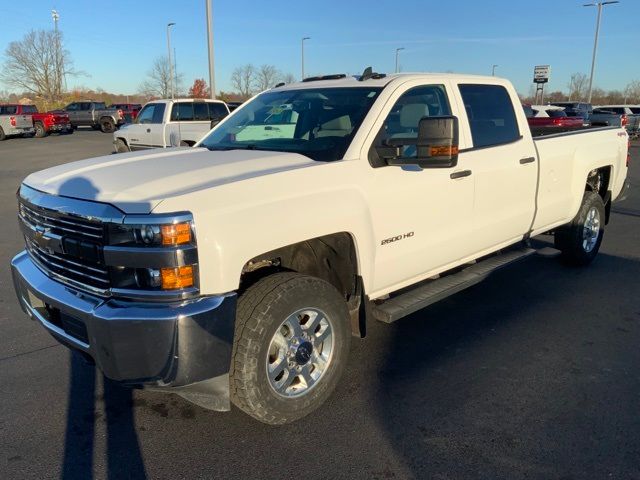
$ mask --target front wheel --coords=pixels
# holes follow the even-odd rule
[[[285,424],[300,419],[318,408],[331,394],[338,382],[347,362],[350,342],[349,317],[346,301],[332,285],[320,279],[291,272],[273,274],[256,282],[239,298],[230,378],[233,402],[242,410],[262,422],[269,424]]]
[[[592,262],[599,250],[604,234],[605,208],[602,198],[595,192],[587,191],[584,195],[582,204],[576,216],[571,223],[560,228],[555,233],[554,239],[556,248],[561,250],[563,260],[572,265],[585,266]]]
[[[118,139],[117,138],[115,147],[117,153],[122,153],[129,152],[131,151],[129,147],[127,145],[124,140],[120,139]]]

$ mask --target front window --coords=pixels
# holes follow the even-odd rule
[[[299,153],[317,161],[332,161],[342,159],[352,139],[370,108],[380,92],[382,88],[337,88],[305,89],[265,92],[244,106],[231,117],[212,131],[199,145],[214,150],[248,149]]]

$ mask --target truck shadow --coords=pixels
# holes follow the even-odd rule
[[[640,293],[638,284],[622,293],[617,287],[640,275],[640,261],[602,254],[588,269],[569,269],[550,259],[533,258],[493,275],[489,280],[391,325],[384,334],[389,336],[386,352],[382,355],[374,397],[376,415],[394,449],[415,478],[604,478],[610,467],[623,478],[636,467],[618,451],[626,445],[640,445],[639,432],[619,426],[633,424],[640,387],[640,379],[631,380],[623,370],[637,361],[637,323],[640,319],[637,300]],[[603,277],[612,286],[602,288]],[[597,462],[607,457],[607,467]]]
[[[70,379],[63,461],[61,479],[89,479],[95,477],[93,462],[96,450],[100,452],[102,448],[95,446],[96,423],[102,420],[106,428],[106,463],[107,479],[146,479],[146,473],[134,422],[133,403],[133,391],[103,377],[103,396],[96,396],[98,370],[93,366],[89,365],[78,355],[70,352]],[[103,411],[98,408],[102,403]]]

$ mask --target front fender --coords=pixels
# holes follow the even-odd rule
[[[243,266],[251,259],[263,253],[306,240],[338,232],[347,232],[353,236],[358,262],[358,272],[363,278],[365,289],[370,285],[375,255],[374,237],[370,211],[358,184],[352,182],[359,177],[359,161],[342,161],[332,163],[317,163],[288,171],[244,180],[165,200],[160,206],[164,212],[186,210],[193,212],[199,253],[200,288],[203,294],[234,291],[238,288]]]

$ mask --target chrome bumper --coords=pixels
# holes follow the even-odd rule
[[[201,385],[214,379],[219,401],[215,402],[216,410],[229,410],[228,378],[232,349],[235,317],[236,295],[203,297],[175,304],[159,303],[128,302],[96,297],[75,290],[46,276],[32,261],[26,252],[21,252],[11,262],[14,285],[22,309],[33,319],[37,320],[61,343],[90,357],[108,378],[128,384],[187,389],[194,384]]]

